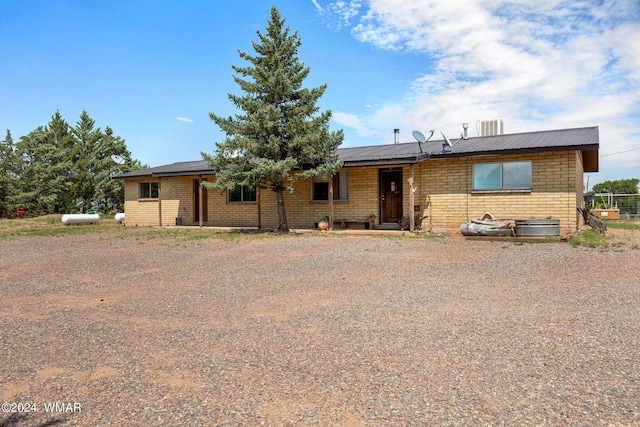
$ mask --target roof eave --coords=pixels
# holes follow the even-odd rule
[[[390,165],[411,164],[415,164],[420,162],[428,158],[429,156],[426,152],[417,156],[406,157],[402,158],[386,159],[356,160],[343,160],[343,167],[354,167],[373,166]]]
[[[598,151],[599,147],[599,144],[592,144],[577,146],[573,145],[567,146],[541,147],[520,148],[516,149],[490,150],[476,151],[455,153],[457,152],[437,153],[431,154],[430,158],[435,159],[442,159],[456,157],[456,158],[467,157],[491,156],[495,155],[518,154],[529,154],[570,151]]]
[[[184,176],[207,175],[215,175],[214,170],[210,169],[204,170],[185,171],[179,172],[173,172],[155,173],[150,176],[154,177],[169,177]]]

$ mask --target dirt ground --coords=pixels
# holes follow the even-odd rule
[[[2,406],[0,426],[208,425],[341,426],[388,425],[640,425],[640,231],[613,230],[608,248],[573,247],[566,243],[538,244],[466,240],[458,236],[423,238],[328,235],[265,236],[261,235],[190,239],[177,233],[126,228],[111,232],[82,235],[0,238],[0,391]]]

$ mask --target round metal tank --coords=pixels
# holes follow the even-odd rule
[[[516,237],[537,237],[560,236],[560,219],[515,219],[515,231]]]
[[[124,222],[125,218],[125,213],[116,213],[114,218],[115,220],[116,221],[121,223]]]
[[[64,214],[61,219],[63,224],[68,225],[72,224],[91,223],[97,223],[100,219],[99,214]]]

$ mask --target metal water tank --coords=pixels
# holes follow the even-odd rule
[[[515,219],[515,229],[516,237],[539,237],[560,236],[560,219]]]

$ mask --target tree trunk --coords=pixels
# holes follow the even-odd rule
[[[276,192],[278,211],[279,221],[278,230],[284,232],[288,232],[289,230],[286,217],[284,201],[284,190],[277,190]]]
[[[595,215],[588,208],[576,208],[581,213],[586,224],[590,226],[594,230],[601,234],[606,234],[607,230],[606,224]]]

